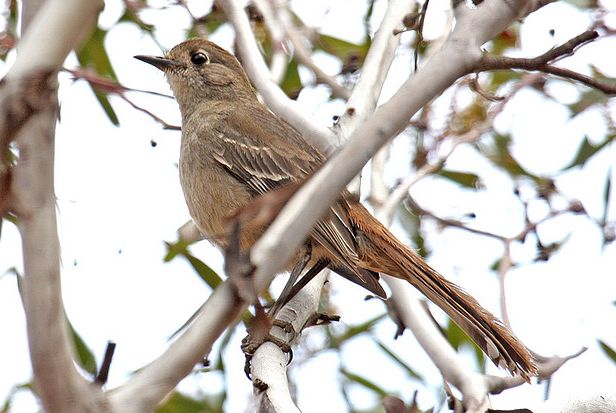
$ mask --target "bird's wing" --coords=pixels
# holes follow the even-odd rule
[[[224,120],[214,125],[218,138],[211,141],[214,157],[227,171],[257,195],[261,194],[306,177],[323,163],[326,159],[316,149],[308,145],[294,128],[279,119],[264,108],[255,106],[255,110],[249,114],[244,111],[234,111],[228,114]]]
[[[255,106],[253,111],[249,114],[245,111],[233,111],[222,121],[213,126],[218,137],[211,142],[214,158],[235,178],[250,189],[256,196],[304,178],[318,169],[327,160],[318,150],[308,144],[297,130],[279,119],[265,108]],[[313,239],[323,246],[339,264],[346,277],[381,296],[385,294],[375,280],[374,274],[361,270],[358,266],[359,259],[353,229],[344,209],[339,204],[334,204],[326,218],[318,222],[312,232]],[[347,274],[354,274],[357,279],[351,279]]]

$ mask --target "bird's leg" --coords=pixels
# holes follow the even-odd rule
[[[277,300],[275,302],[267,314],[273,319],[282,306],[288,302],[294,295],[289,296],[290,293],[295,283],[311,258],[312,252],[311,244],[308,243],[305,254],[303,254],[301,258],[291,271],[289,278]]]
[[[241,233],[239,221],[235,221],[232,226],[229,235],[228,245],[225,249],[225,256],[224,269],[230,280],[235,286],[239,297],[248,303],[256,303],[259,298],[252,281],[252,276],[255,269],[254,265],[250,261],[250,257],[248,253],[241,251],[240,242]]]
[[[322,270],[330,263],[329,259],[321,259],[316,262],[296,284],[292,285],[289,289],[288,295],[283,298],[282,294],[276,302],[281,307],[287,303],[303,288]]]

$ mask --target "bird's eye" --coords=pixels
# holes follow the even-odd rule
[[[202,65],[208,63],[209,63],[209,56],[204,52],[196,52],[191,55],[191,62],[196,65]]]

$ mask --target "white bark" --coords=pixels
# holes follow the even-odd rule
[[[60,247],[57,234],[54,186],[54,133],[57,110],[57,102],[55,96],[55,77],[51,75],[48,94],[41,91],[41,110],[29,118],[14,138],[19,152],[19,160],[13,170],[9,205],[18,218],[18,224],[22,239],[24,266],[23,297],[31,359],[37,391],[44,409],[48,412],[95,412],[108,411],[100,389],[83,378],[74,368],[72,343],[69,334],[62,302],[60,283]],[[16,62],[5,78],[4,91],[26,80],[30,75],[59,69],[80,35],[93,24],[102,6],[102,1],[85,2],[78,0],[47,0],[36,13],[36,4],[23,4],[26,11],[22,23],[25,34],[19,42]]]
[[[126,384],[112,392],[109,397],[115,412],[130,413],[140,413],[152,411],[159,402],[176,387],[177,383],[190,373],[193,369],[211,349],[214,342],[231,323],[236,320],[247,305],[237,297],[233,283],[225,282],[214,291],[200,310],[194,321],[162,355],[134,375]]]
[[[288,357],[279,347],[270,342],[266,342],[257,349],[251,361],[253,382],[257,379],[268,386],[267,390],[263,392],[255,389],[259,406],[268,403],[273,412],[300,412],[295,405],[290,392],[286,373]],[[316,314],[323,284],[327,278],[328,271],[322,271],[309,283],[286,305],[279,312],[277,319],[290,323],[299,335],[306,324],[312,316]],[[274,327],[270,333],[281,339],[287,341],[287,335],[278,327]],[[288,342],[292,344],[300,337],[298,336]]]

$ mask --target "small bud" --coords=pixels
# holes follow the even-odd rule
[[[584,207],[580,200],[575,200],[570,203],[569,208],[570,211],[577,214],[581,214],[586,212]]]

